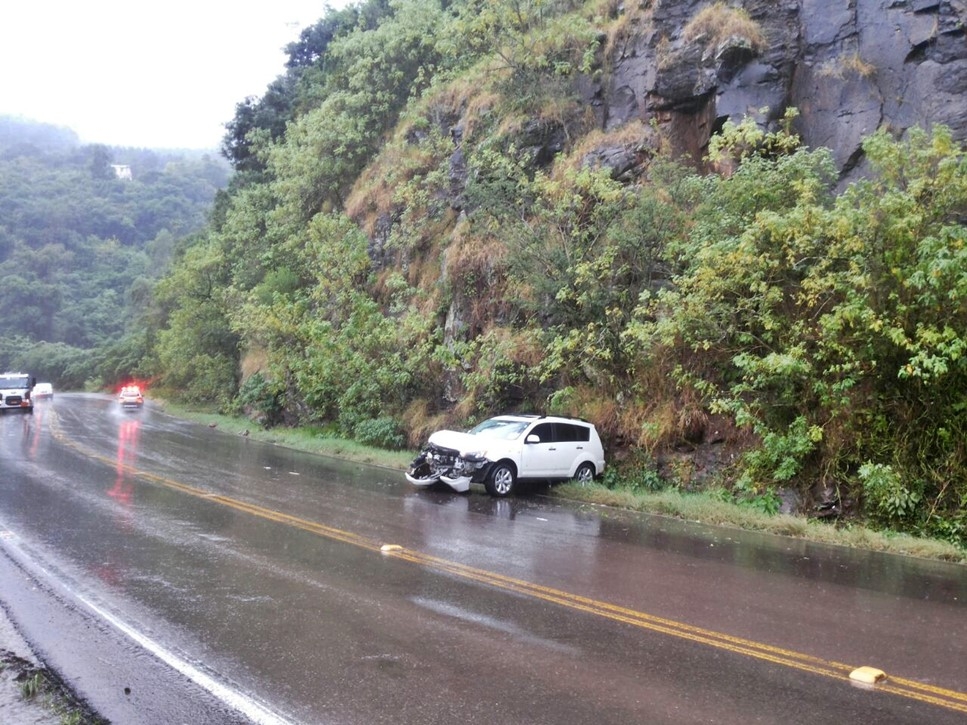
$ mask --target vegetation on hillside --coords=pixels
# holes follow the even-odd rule
[[[0,118],[0,367],[25,369],[60,386],[77,388],[92,380],[108,384],[135,372],[148,347],[144,322],[138,317],[157,279],[167,268],[178,240],[204,227],[217,190],[225,186],[231,169],[222,161],[198,154],[81,145],[71,131],[19,119]],[[113,165],[130,167],[132,179],[119,179]]]
[[[635,123],[605,134],[578,95],[582,80],[608,71],[605,40],[628,29],[613,3],[395,0],[330,12],[290,47],[287,69],[260,100],[240,103],[224,147],[237,172],[206,230],[178,249],[173,266],[146,296],[143,335],[115,359],[154,376],[175,396],[250,415],[266,426],[306,424],[386,447],[416,447],[433,428],[464,425],[506,410],[567,413],[593,420],[605,436],[612,462],[608,486],[713,488],[727,498],[768,512],[778,510],[780,494],[796,492],[805,509],[822,503],[880,526],[967,544],[967,358],[967,155],[942,126],[896,139],[881,130],[865,140],[866,178],[841,189],[829,152],[800,146],[791,108],[784,129],[767,133],[750,122],[726,124],[703,159],[672,159],[658,129]],[[637,158],[636,174],[623,176],[601,161],[600,149],[619,149]]]

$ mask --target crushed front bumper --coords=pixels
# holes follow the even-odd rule
[[[483,480],[482,475],[489,469],[490,463],[483,459],[476,460],[463,458],[451,451],[430,446],[414,460],[405,476],[408,482],[419,487],[427,487],[441,481],[455,491],[462,493],[468,491],[472,482],[479,482]]]

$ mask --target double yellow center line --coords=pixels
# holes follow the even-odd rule
[[[379,542],[354,533],[211,492],[133,467],[87,449],[63,434],[55,415],[50,415],[52,433],[56,439],[87,457],[101,461],[139,479],[260,518],[302,530],[332,540],[375,552],[455,577],[511,592],[631,626],[806,672],[849,682],[849,677],[856,667],[651,615],[646,613],[433,556],[396,545]],[[872,687],[877,692],[885,692],[950,710],[967,713],[967,693],[937,687],[911,680],[891,676]]]

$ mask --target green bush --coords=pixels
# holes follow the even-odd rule
[[[398,422],[391,417],[385,416],[380,418],[363,420],[356,423],[352,431],[353,438],[358,442],[367,445],[392,450],[399,450],[405,447],[406,439]]]
[[[625,489],[635,492],[658,492],[672,485],[662,477],[658,469],[657,462],[649,455],[643,452],[639,452],[629,460],[618,464],[608,465],[600,481],[609,489]]]
[[[260,371],[250,376],[241,386],[236,400],[237,406],[244,414],[255,418],[266,427],[277,425],[282,419],[284,396],[265,378]]]
[[[858,474],[865,500],[865,508],[874,520],[884,525],[902,529],[916,513],[922,498],[922,494],[905,486],[900,475],[890,465],[866,463],[860,469]]]

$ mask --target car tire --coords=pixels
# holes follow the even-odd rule
[[[517,477],[515,468],[512,464],[505,462],[499,462],[493,466],[485,482],[485,487],[489,495],[496,497],[507,497],[515,490]]]
[[[595,475],[595,468],[593,464],[589,462],[583,462],[576,470],[572,480],[579,485],[586,486],[593,482]]]

